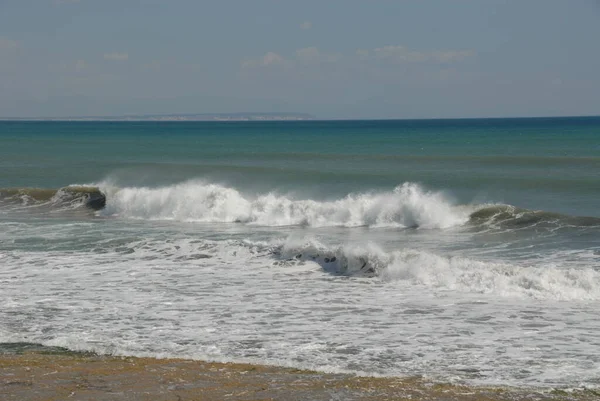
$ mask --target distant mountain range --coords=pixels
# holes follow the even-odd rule
[[[287,121],[310,120],[315,119],[312,115],[304,113],[278,113],[268,112],[266,113],[203,113],[181,114],[149,114],[133,115],[111,116],[88,116],[66,117],[42,117],[20,118],[0,118],[0,120],[39,121]]]

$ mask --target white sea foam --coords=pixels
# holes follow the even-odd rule
[[[41,221],[0,222],[0,283],[5,299],[0,315],[0,341],[25,341],[118,355],[162,356],[272,364],[328,371],[392,375],[426,375],[437,380],[463,380],[470,383],[551,386],[593,385],[598,380],[600,324],[596,318],[600,294],[600,268],[597,245],[566,247],[559,232],[550,237],[553,242],[539,246],[528,242],[529,231],[491,232],[471,229],[481,220],[485,225],[496,212],[491,205],[462,228],[443,230],[313,228],[297,226],[396,226],[445,227],[464,223],[470,211],[468,206],[456,206],[440,193],[428,192],[411,183],[387,192],[354,194],[333,201],[311,200],[274,193],[251,196],[233,188],[194,181],[162,188],[127,188],[103,185],[109,205],[100,213],[124,218],[76,219],[45,219]],[[177,221],[202,221],[214,223],[181,224]],[[220,224],[237,220],[247,224]],[[594,228],[577,231],[586,235]]]
[[[530,299],[560,301],[589,301],[600,300],[600,272],[591,267],[580,267],[553,265],[545,263],[533,265],[474,259],[466,257],[440,255],[429,251],[409,248],[386,251],[374,243],[332,246],[324,244],[315,238],[301,238],[291,237],[284,240],[265,241],[237,240],[215,241],[182,240],[174,241],[142,241],[119,246],[137,259],[184,261],[203,265],[224,263],[255,268],[274,265],[282,266],[285,271],[313,271],[321,269],[328,274],[370,278],[384,282],[401,284],[411,288],[420,288],[425,291],[441,291],[468,294],[479,294],[502,297],[508,299]]]
[[[409,285],[438,290],[496,295],[509,298],[526,298],[556,300],[600,300],[600,273],[592,268],[581,268],[546,265],[522,265],[511,263],[476,260],[464,257],[450,257],[415,249],[404,249],[387,252],[374,244],[332,247],[328,247],[313,239],[307,240],[289,240],[275,249],[275,253],[285,261],[312,261],[319,264],[327,271],[337,274],[367,276],[374,276],[384,281],[402,281]]]
[[[0,342],[32,342],[111,354],[265,363],[337,372],[350,372],[392,376],[423,374],[443,381],[458,379],[474,383],[554,386],[593,382],[596,378],[590,356],[597,356],[597,302],[553,302],[557,300],[584,301],[598,299],[599,274],[591,270],[576,271],[549,266],[547,274],[536,268],[449,257],[419,250],[384,251],[376,245],[330,246],[311,238],[267,242],[227,240],[213,241],[190,238],[152,238],[130,241],[110,235],[103,242],[103,252],[31,252],[9,251],[0,266],[8,273],[2,283],[5,299],[0,317],[6,324],[0,328]],[[364,262],[376,272],[369,278],[359,278]]]
[[[331,201],[324,201],[308,199],[296,199],[292,197],[271,192],[254,196],[248,196],[233,188],[217,184],[198,181],[190,181],[160,188],[136,187],[128,187],[120,188],[105,184],[98,185],[107,195],[107,206],[103,214],[131,218],[166,220],[211,222],[239,222],[267,226],[303,225],[315,227],[334,226],[354,227],[359,226],[400,227],[445,228],[462,224],[468,220],[469,210],[454,206],[442,193],[426,191],[415,183],[406,183],[388,192],[350,194],[343,198]]]
[[[328,243],[326,238],[292,236],[285,240],[261,237],[257,232],[273,232],[271,228],[237,226],[242,236],[203,239],[200,224],[183,233],[179,224],[143,224],[134,236],[127,220],[104,219],[93,223],[30,225],[8,232],[0,230],[0,242],[26,243],[31,250],[9,247],[0,265],[4,301],[0,316],[0,341],[25,341],[118,355],[163,356],[273,364],[321,370],[389,375],[426,375],[445,381],[457,378],[474,383],[552,386],[594,382],[598,339],[597,302],[600,298],[600,274],[591,268],[576,269],[558,265],[531,265],[456,257],[440,252],[412,247],[385,248],[361,239],[356,244]],[[61,244],[67,237],[78,242],[78,251]],[[296,234],[307,231],[296,227]]]

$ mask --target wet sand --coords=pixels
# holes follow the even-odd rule
[[[418,378],[368,378],[342,374],[331,374],[259,365],[211,363],[186,360],[120,357],[104,356],[45,348],[39,349],[26,347],[17,352],[0,354],[0,399],[25,401],[92,400],[180,401],[201,400],[444,400],[600,400],[600,392],[589,390],[571,392],[557,391],[541,391],[500,388],[484,388],[432,383]]]

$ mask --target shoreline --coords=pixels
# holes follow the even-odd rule
[[[0,389],[6,400],[38,401],[63,400],[182,400],[402,400],[406,399],[427,400],[471,400],[476,401],[491,400],[594,400],[600,398],[600,392],[595,390],[564,391],[560,390],[537,390],[502,387],[481,387],[431,382],[421,378],[397,378],[361,377],[348,374],[335,374],[281,367],[238,363],[223,363],[189,360],[107,356],[91,353],[73,352],[60,348],[38,346],[30,344],[16,344],[13,349],[0,354]]]

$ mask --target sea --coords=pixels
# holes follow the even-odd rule
[[[0,344],[31,343],[113,355],[185,358],[212,361],[246,362],[372,376],[424,377],[428,380],[472,385],[559,388],[600,388],[600,117],[556,118],[356,121],[117,122],[0,121]]]

